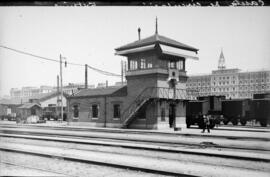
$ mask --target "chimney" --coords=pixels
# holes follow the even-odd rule
[[[106,89],[108,86],[108,80],[106,80]]]
[[[138,37],[140,41],[141,37],[140,34],[141,30],[142,29],[138,28]]]

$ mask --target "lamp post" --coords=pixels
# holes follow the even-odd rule
[[[63,83],[62,68],[62,59],[66,59],[65,58],[61,56],[61,53],[60,55],[60,85],[61,99],[61,119],[60,120],[62,123],[63,119]],[[67,66],[67,62],[65,60],[65,68]]]
[[[176,102],[175,104],[176,100],[176,88],[177,80],[175,79],[171,79],[171,81],[173,89],[173,111],[172,109],[174,118],[173,123],[174,131],[176,131],[176,115],[175,110],[176,112],[175,106],[176,108]]]

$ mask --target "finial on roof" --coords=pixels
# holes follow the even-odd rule
[[[139,41],[141,38],[140,33],[141,31],[140,26],[138,29],[138,35]]]
[[[158,34],[158,20],[156,16],[156,27],[155,34]]]

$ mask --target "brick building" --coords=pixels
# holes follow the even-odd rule
[[[193,89],[198,91],[195,96],[219,95],[225,95],[227,99],[232,98],[230,99],[245,98],[252,98],[254,94],[261,93],[266,93],[270,91],[270,70],[264,70],[248,72],[241,72],[240,69],[235,68],[233,69],[226,69],[225,64],[225,60],[222,50],[219,59],[219,65],[217,70],[213,70],[211,74],[197,75],[189,76],[187,83],[187,89]]]
[[[158,129],[177,126],[182,126],[179,124],[185,124],[185,102],[189,95],[186,91],[186,82],[187,78],[185,68],[185,60],[188,58],[198,59],[197,54],[198,49],[165,37],[158,34],[157,25],[156,21],[156,30],[155,34],[144,39],[140,39],[140,29],[138,29],[139,39],[136,41],[115,49],[117,55],[127,57],[126,85],[122,86],[93,89],[84,89],[73,95],[68,98],[69,112],[69,120],[73,122],[84,122],[94,126],[107,127],[114,127],[152,129]]]

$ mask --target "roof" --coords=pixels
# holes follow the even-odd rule
[[[126,96],[127,94],[127,86],[113,86],[104,88],[88,89],[83,89],[78,92],[72,96],[70,97],[89,97],[106,96],[108,95],[113,96]]]
[[[61,94],[60,92],[54,91],[56,92],[43,93],[32,96],[27,99],[38,99],[40,101],[44,101],[54,97]],[[65,93],[63,93],[64,98],[65,97],[67,97],[69,96]]]
[[[21,106],[17,108],[24,109],[29,109],[35,106],[41,107],[39,104],[35,103],[26,103]]]
[[[151,36],[143,39],[139,40],[133,42],[122,46],[115,49],[117,51],[119,51],[133,48],[145,46],[158,43],[174,47],[188,50],[197,52],[198,50],[198,49],[188,45],[181,43],[177,41],[158,34],[155,34]]]

